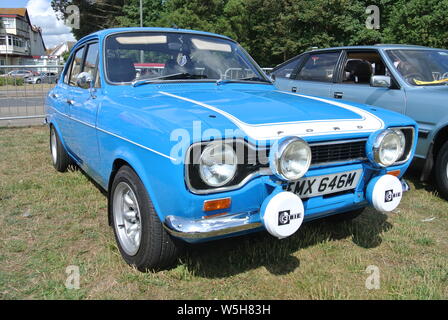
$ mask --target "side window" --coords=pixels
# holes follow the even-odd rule
[[[77,77],[82,71],[82,66],[84,51],[84,47],[82,47],[76,52],[74,58],[72,62],[69,79],[69,85],[74,86],[76,86],[76,81]]]
[[[326,82],[331,82],[333,78],[334,70],[340,54],[340,52],[329,52],[327,53],[313,53],[309,54],[308,59],[305,64],[301,69],[297,76],[297,80],[304,80]]]
[[[293,72],[296,68],[303,60],[303,56],[300,57],[295,59],[289,62],[284,63],[283,65],[279,66],[279,68],[275,70],[271,73],[273,79],[282,78],[290,78]]]
[[[369,84],[372,75],[388,75],[389,73],[381,57],[378,52],[372,51],[367,51],[365,52],[348,52],[343,71],[343,75],[342,79],[343,83],[362,84]]]
[[[98,43],[93,43],[88,46],[83,72],[88,72],[95,81],[95,85],[96,87],[99,83],[96,78],[97,73],[98,57]]]

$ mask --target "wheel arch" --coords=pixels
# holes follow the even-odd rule
[[[444,123],[444,124],[436,130],[430,143],[426,158],[420,178],[421,181],[427,181],[430,176],[433,170],[436,159],[440,150],[446,141],[448,141],[448,123]]]
[[[435,134],[433,141],[432,139],[433,147],[433,153],[434,159],[438,157],[437,156],[440,150],[445,142],[448,141],[448,124],[444,124],[444,126],[439,129]]]
[[[110,226],[112,222],[112,214],[110,209],[111,207],[110,203],[111,199],[111,188],[115,177],[121,167],[126,166],[130,167],[136,174],[139,178],[143,184],[154,207],[155,211],[161,220],[163,222],[160,212],[158,204],[154,195],[154,193],[150,183],[150,180],[144,168],[140,162],[135,159],[133,160],[123,155],[120,155],[115,158],[112,164],[111,172],[107,183],[108,205],[108,221]]]

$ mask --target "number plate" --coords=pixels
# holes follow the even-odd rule
[[[303,178],[295,182],[290,182],[285,190],[293,192],[303,198],[307,198],[354,189],[357,185],[362,175],[362,170],[356,170],[327,175]]]

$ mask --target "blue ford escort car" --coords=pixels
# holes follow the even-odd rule
[[[297,232],[303,222],[332,215],[344,219],[354,218],[368,205],[385,212],[395,210],[408,187],[402,176],[415,152],[417,125],[413,120],[397,113],[368,106],[277,90],[255,62],[236,42],[222,35],[187,30],[150,28],[126,28],[105,30],[86,36],[75,45],[56,87],[50,91],[46,102],[47,120],[50,130],[50,148],[54,167],[63,173],[70,164],[77,165],[108,193],[109,221],[114,230],[119,249],[125,261],[143,271],[166,267],[174,262],[183,242],[200,242],[265,230],[277,238],[285,238]]]

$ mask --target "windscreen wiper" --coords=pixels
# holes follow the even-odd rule
[[[132,84],[135,87],[142,85],[147,84],[158,82],[161,80],[171,80],[192,79],[204,79],[209,78],[205,75],[201,75],[186,73],[176,73],[174,74],[166,75],[149,79],[142,79],[134,81]]]
[[[247,81],[263,82],[272,84],[270,83],[273,83],[269,80],[257,77],[246,77],[248,78],[230,79],[220,79],[216,81],[217,86],[218,85],[221,85],[227,83],[239,83]]]

